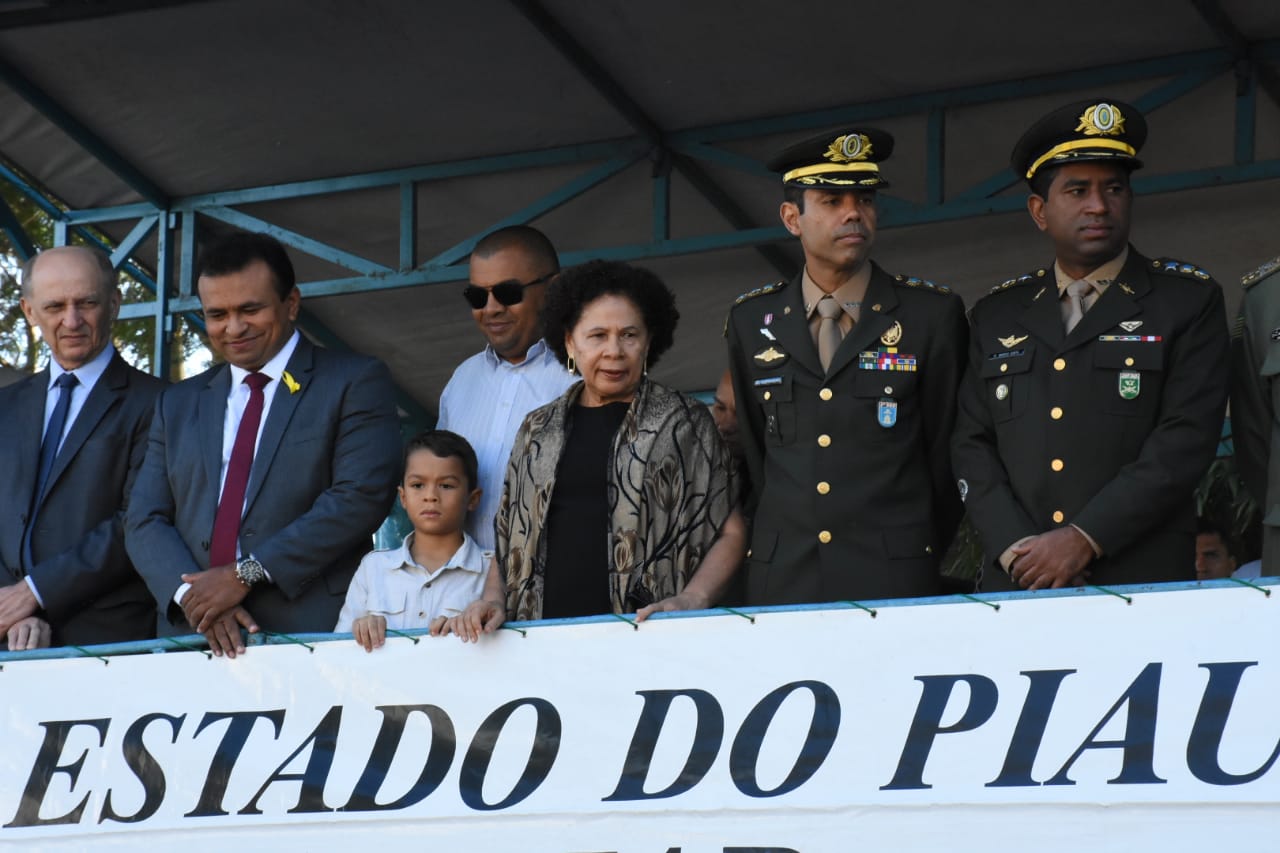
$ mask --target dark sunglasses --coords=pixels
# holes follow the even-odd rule
[[[502,306],[510,306],[518,304],[524,300],[524,289],[544,282],[553,277],[555,273],[549,273],[526,283],[521,283],[513,280],[499,283],[489,288],[485,288],[469,283],[462,291],[464,297],[473,309],[480,310],[484,308],[487,303],[490,293]]]

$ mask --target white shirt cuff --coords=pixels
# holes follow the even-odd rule
[[[29,587],[41,608],[43,609],[45,605],[32,577],[30,575],[26,575],[24,579]]]

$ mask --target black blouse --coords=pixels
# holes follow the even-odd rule
[[[596,407],[575,406],[570,412],[566,442],[557,467],[556,479],[547,514],[547,558],[543,598],[543,618],[564,618],[611,613],[608,580],[611,541],[608,490],[608,472],[614,438],[631,404],[619,402]]]

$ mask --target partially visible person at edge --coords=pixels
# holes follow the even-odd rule
[[[162,382],[128,365],[110,342],[121,299],[116,274],[106,253],[86,247],[66,246],[46,250],[25,262],[21,284],[21,307],[31,328],[38,328],[51,356],[45,370],[0,391],[0,537],[0,649],[21,650],[58,645],[89,645],[154,637],[155,606],[124,550],[123,514],[147,447],[147,432]]]
[[[461,290],[487,346],[459,364],[440,396],[438,429],[456,432],[473,445],[479,463],[480,505],[468,515],[467,531],[481,548],[492,551],[494,546],[494,520],[502,492],[503,480],[517,430],[528,412],[555,399],[574,382],[544,340],[541,314],[547,286],[559,271],[558,255],[549,239],[541,232],[527,225],[502,228],[483,237],[471,252],[469,283]]]
[[[1228,342],[1222,290],[1207,272],[1181,260],[1146,258],[1128,243],[1133,196],[1129,180],[1147,132],[1144,118],[1132,105],[1094,98],[1070,104],[1043,117],[1022,136],[1011,157],[1015,173],[1029,184],[1028,212],[1053,245],[1054,263],[999,285],[972,308],[970,362],[961,394],[952,455],[960,490],[987,554],[978,588],[989,591],[1192,580],[1195,487],[1214,456],[1224,418]]]
[[[498,553],[486,579],[485,595],[458,617],[433,623],[433,633],[457,633],[466,641],[497,629],[507,619],[525,620],[636,612],[638,622],[655,612],[706,608],[716,602],[742,562],[746,536],[730,454],[704,404],[647,378],[647,371],[671,345],[678,317],[673,295],[653,272],[621,263],[596,261],[564,272],[549,291],[545,318],[547,342],[581,379],[558,399],[530,413],[516,437],[496,524]],[[607,531],[607,536],[583,535],[592,530]]]
[[[1241,281],[1244,291],[1239,318],[1233,332],[1231,360],[1231,433],[1238,471],[1247,489],[1260,507],[1262,519],[1262,555],[1260,568],[1246,563],[1236,577],[1280,576],[1280,450],[1280,422],[1274,405],[1280,385],[1280,274],[1280,257],[1275,257],[1244,276]]]

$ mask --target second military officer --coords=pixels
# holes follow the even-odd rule
[[[949,438],[967,338],[962,301],[947,289],[913,277],[890,275],[870,260],[877,224],[876,190],[887,186],[878,167],[892,152],[893,138],[881,130],[862,128],[824,134],[787,149],[769,164],[785,184],[780,216],[787,230],[801,240],[806,265],[798,277],[744,294],[731,310],[727,330],[742,449],[753,486],[753,529],[747,565],[748,603],[773,604],[930,595],[942,592],[938,566],[962,512],[950,469]]]
[[[1128,242],[1132,196],[1129,177],[1147,133],[1144,118],[1132,105],[1097,98],[1068,105],[1039,120],[1019,141],[1012,155],[1015,172],[1030,184],[1029,213],[1053,243],[1056,262],[998,286],[971,311],[971,348],[953,450],[960,490],[987,552],[979,588],[992,590],[1193,579],[1194,487],[1212,459],[1223,421],[1228,343],[1221,289],[1204,270],[1178,260],[1144,258]]]

